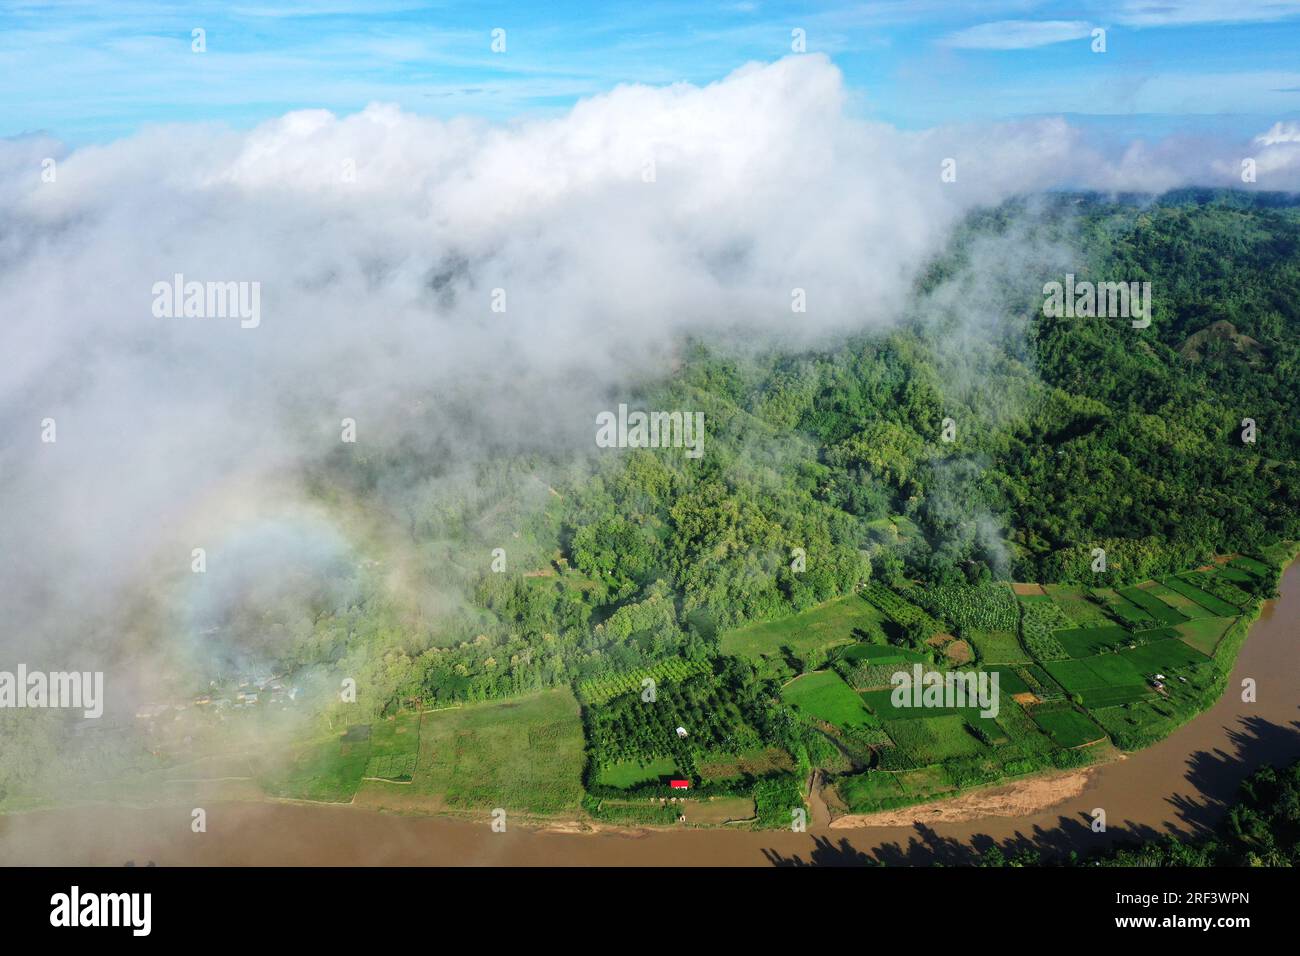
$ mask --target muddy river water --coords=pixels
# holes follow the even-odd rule
[[[1243,776],[1264,763],[1287,763],[1300,756],[1300,568],[1298,561],[1285,572],[1278,601],[1268,602],[1245,643],[1224,696],[1213,707],[1157,745],[1088,772],[1062,801],[1015,816],[989,815],[950,821],[937,804],[919,808],[909,825],[832,828],[813,826],[806,833],[710,829],[574,832],[513,827],[495,834],[486,822],[381,813],[361,808],[248,801],[208,804],[208,833],[192,834],[188,806],[169,810],[86,807],[0,817],[0,864],[120,865],[128,861],[166,865],[458,865],[753,865],[861,862],[870,857],[889,863],[966,862],[995,842],[1006,850],[1032,845],[1050,854],[1091,849],[1113,840],[1164,833],[1190,835],[1215,822]],[[1257,682],[1257,702],[1241,702],[1241,682],[1248,676]],[[1101,835],[1090,828],[1094,807],[1106,810],[1107,830]]]

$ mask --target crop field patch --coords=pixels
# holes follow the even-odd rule
[[[413,752],[393,754],[376,754],[372,755],[367,765],[365,773],[366,777],[403,782],[410,781],[416,766],[417,754]]]
[[[1093,593],[1103,600],[1107,610],[1124,624],[1131,629],[1139,629],[1155,626],[1158,622],[1142,608],[1127,599],[1117,591],[1112,589],[1096,589]]]
[[[899,625],[906,627],[915,622],[923,627],[927,636],[944,632],[944,625],[918,606],[885,585],[872,581],[863,587],[861,595],[881,612]]]
[[[1120,589],[1119,593],[1132,603],[1146,611],[1157,623],[1168,626],[1180,623],[1187,620],[1186,616],[1141,588],[1133,587]]]
[[[1064,648],[1071,658],[1075,659],[1087,657],[1123,646],[1130,640],[1130,633],[1126,628],[1114,625],[1107,626],[1061,630],[1054,632],[1053,637]]]
[[[1150,698],[1144,701],[1127,703],[1121,706],[1110,706],[1094,710],[1091,714],[1110,735],[1119,739],[1128,735],[1142,736],[1156,732],[1169,725],[1169,717],[1156,708],[1156,698]]]
[[[974,631],[969,634],[969,638],[985,662],[992,664],[1019,663],[1031,660],[1020,643],[1014,629],[1006,631]]]
[[[998,673],[999,693],[1005,696],[1024,693],[1032,693],[1032,688],[1014,667],[1006,665],[987,665],[981,668],[985,671]]]
[[[721,639],[722,654],[741,656],[757,661],[765,657],[780,657],[782,647],[789,647],[796,656],[825,652],[835,647],[855,643],[854,630],[879,631],[882,619],[882,613],[860,595],[850,594],[797,614],[774,621],[756,623],[725,633]]]
[[[1046,672],[1041,664],[1033,663],[1016,668],[1029,685],[1032,692],[1037,696],[1044,699],[1062,696],[1062,689],[1057,681]]]
[[[1087,689],[1104,686],[1107,682],[1099,677],[1087,664],[1084,659],[1047,662],[1044,666],[1050,675],[1069,693],[1080,694]]]
[[[1144,676],[1134,665],[1126,654],[1103,654],[1081,660],[1096,676],[1101,684],[1119,685],[1132,684],[1141,684]]]
[[[582,681],[578,686],[578,693],[581,700],[589,704],[602,704],[622,694],[641,690],[644,680],[649,679],[660,685],[679,682],[711,670],[711,665],[706,660],[690,660],[674,657],[659,661],[650,667],[637,669]]]
[[[1180,612],[1186,619],[1191,620],[1214,617],[1213,613],[1186,596],[1157,581],[1148,583],[1146,591]]]
[[[583,730],[577,701],[567,687],[500,702],[488,702],[423,714],[419,756],[410,789],[442,797],[448,806],[460,808],[514,807],[522,812],[555,813],[579,806],[584,752]],[[546,747],[532,744],[539,736],[547,741]]]
[[[842,727],[874,726],[877,722],[874,716],[868,712],[857,692],[853,691],[837,674],[831,671],[821,671],[797,677],[782,689],[782,699],[805,715]]]
[[[1182,576],[1191,584],[1240,609],[1252,606],[1256,600],[1251,592],[1255,583],[1254,578],[1237,569],[1222,567],[1204,574],[1192,573]]]
[[[1124,656],[1145,675],[1152,675],[1156,673],[1167,673],[1188,667],[1207,663],[1209,658],[1175,636],[1167,639],[1155,641],[1132,650],[1123,652]]]
[[[615,762],[599,769],[595,777],[597,784],[625,789],[679,774],[676,762],[673,758],[659,758],[645,763],[632,759]]]
[[[1009,631],[1016,627],[1019,617],[1019,612],[1012,590],[1001,584],[992,583],[976,586],[961,584],[950,584],[911,590],[906,593],[907,597],[936,616],[950,621],[959,628],[995,631]]]
[[[788,752],[778,747],[773,746],[753,749],[739,755],[717,754],[707,754],[700,757],[697,763],[700,775],[707,780],[724,780],[738,778],[746,775],[761,777],[780,772],[792,772],[795,768],[793,760]]]
[[[960,715],[930,716],[919,720],[899,720],[885,723],[886,728],[898,747],[920,764],[933,764],[955,756],[973,756],[984,751],[987,747],[980,742],[966,725],[965,720]]]
[[[1031,716],[1048,735],[1061,746],[1070,749],[1095,742],[1104,737],[1104,732],[1090,719],[1073,708],[1036,708]]]
[[[1144,684],[1127,684],[1125,685],[1108,685],[1089,688],[1079,693],[1083,706],[1091,712],[1096,709],[1140,701],[1153,695],[1154,691]]]
[[[878,770],[870,770],[843,778],[837,783],[836,788],[840,797],[849,809],[854,812],[866,812],[886,806],[893,806],[904,797],[905,793],[895,773]]]
[[[1178,576],[1172,576],[1161,579],[1161,583],[1172,590],[1190,599],[1215,616],[1236,616],[1240,613],[1240,609],[1192,584]]]
[[[1041,597],[1023,596],[1018,598],[1021,605],[1021,637],[1027,650],[1040,660],[1064,659],[1071,656],[1054,636],[1054,632],[1069,627],[1071,622],[1058,605],[1050,598],[1045,595]]]
[[[863,703],[884,721],[904,721],[919,720],[942,716],[961,716],[971,721],[992,720],[980,716],[981,708],[973,702],[963,707],[894,707],[891,698],[894,690],[874,690],[859,692]],[[1001,707],[1006,707],[1011,693],[1004,690],[999,683],[999,695]],[[990,730],[990,736],[997,737],[998,733]]]
[[[854,643],[837,650],[834,656],[838,659],[879,664],[888,664],[922,662],[929,659],[912,649],[888,645]]]
[[[1106,626],[1113,623],[1103,606],[1089,595],[1086,588],[1079,586],[1051,585],[1045,588],[1053,602],[1060,608],[1070,623],[1066,626],[1076,628]]]
[[[1274,572],[1267,564],[1246,556],[1240,556],[1229,562],[1229,567],[1241,569],[1261,580],[1270,580]]]
[[[294,751],[286,761],[276,766],[262,782],[267,792],[279,796],[328,802],[348,802],[356,792],[370,760],[369,739],[351,745],[337,740],[312,743]]]
[[[1232,564],[1228,564],[1217,569],[1214,573],[1218,576],[1228,581],[1238,584],[1245,584],[1249,585],[1254,583],[1255,576],[1244,568]]]
[[[1207,617],[1185,622],[1176,626],[1175,630],[1183,641],[1198,651],[1208,656],[1212,656],[1219,642],[1237,618],[1227,617]]]
[[[1146,686],[1144,676],[1124,654],[1103,654],[1092,657],[1067,661],[1051,662],[1045,665],[1054,678],[1070,693],[1079,695],[1085,707],[1104,707],[1141,699],[1153,692]]]

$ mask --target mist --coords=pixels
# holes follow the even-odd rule
[[[1188,183],[1236,184],[1241,150],[1252,150],[1272,189],[1300,184],[1300,140],[1280,125],[1250,144],[1132,143],[1108,150],[1060,119],[908,132],[860,117],[838,70],[820,54],[744,66],[711,86],[621,86],[555,117],[494,124],[472,119],[434,120],[378,103],[351,117],[307,109],[242,132],[203,123],[154,127],[109,145],[68,150],[46,136],[0,142],[0,298],[6,319],[0,389],[0,491],[9,508],[0,529],[0,650],[5,661],[84,669],[132,660],[138,670],[188,654],[247,604],[279,609],[258,653],[273,654],[277,633],[296,634],[313,607],[354,599],[368,535],[312,500],[306,481],[342,451],[385,466],[375,498],[386,506],[475,487],[475,464],[530,450],[580,460],[592,454],[595,416],[671,370],[683,337],[804,348],[902,320],[919,274],[969,210],[1055,186],[1154,191]],[[156,315],[154,287],[180,276],[187,282],[257,284],[260,314],[254,327],[234,316]],[[420,557],[385,585],[419,591],[426,583]],[[422,613],[455,605],[459,596],[433,590]],[[195,594],[194,549],[204,549],[208,577]],[[1018,250],[999,249],[997,262],[1015,262]],[[544,499],[544,481],[524,495]],[[798,289],[807,311],[791,309]],[[350,420],[356,443],[342,444]]]

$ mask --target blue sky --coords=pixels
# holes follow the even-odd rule
[[[791,30],[804,30],[808,52],[823,51],[840,67],[855,95],[853,111],[904,128],[1049,114],[1066,116],[1122,136],[1192,129],[1245,135],[1300,114],[1300,0],[1142,0],[1065,4],[1019,0],[840,2],[607,3],[599,2],[426,2],[330,0],[159,3],[143,0],[24,2],[0,2],[0,136],[45,132],[73,145],[115,139],[158,121],[217,121],[243,128],[294,109],[321,107],[350,114],[375,101],[396,103],[410,112],[443,116],[470,114],[496,119],[555,111],[621,83],[712,82],[749,60],[771,61],[791,52]],[[1093,53],[1090,31],[1106,28],[1106,53]],[[206,53],[191,52],[192,29],[206,31]],[[505,53],[491,51],[492,29],[505,29]]]

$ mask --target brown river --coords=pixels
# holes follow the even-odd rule
[[[171,810],[86,807],[0,817],[0,863],[11,865],[121,865],[128,861],[166,865],[726,865],[845,864],[875,859],[889,864],[964,863],[995,843],[1007,851],[1032,846],[1051,856],[1073,849],[1083,853],[1116,840],[1167,833],[1187,837],[1216,822],[1243,777],[1263,763],[1289,763],[1300,755],[1300,568],[1298,561],[1284,573],[1280,599],[1267,604],[1245,643],[1224,697],[1213,707],[1157,745],[1087,772],[1064,799],[1017,816],[985,815],[953,820],[940,803],[920,807],[908,825],[831,828],[814,824],[806,833],[712,829],[569,832],[512,827],[495,834],[487,823],[383,813],[362,808],[259,802],[227,802],[207,806],[208,833],[192,834],[188,807]],[[1257,682],[1257,702],[1241,702],[1241,682],[1248,676]],[[1106,833],[1094,833],[1090,826],[1094,807],[1106,810]]]

